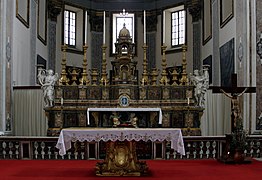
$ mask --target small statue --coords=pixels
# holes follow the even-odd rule
[[[138,121],[138,117],[134,114],[136,113],[132,113],[131,116],[130,123],[133,127],[138,128],[137,121]]]
[[[199,73],[199,70],[194,70],[194,73],[190,78],[191,81],[195,87],[194,95],[197,103],[197,106],[202,107],[204,107],[205,99],[205,94],[208,88],[209,84],[209,79],[208,68],[204,68],[202,74]]]
[[[41,84],[44,93],[44,97],[45,107],[50,107],[54,106],[54,86],[56,82],[58,79],[58,74],[56,73],[54,74],[53,70],[49,69],[50,70],[39,69],[38,76],[37,75],[40,84]]]
[[[119,120],[120,116],[116,113],[118,112],[112,112],[114,113],[110,116],[110,120],[111,118],[113,122],[113,127],[118,127],[119,124],[120,126],[120,118]]]

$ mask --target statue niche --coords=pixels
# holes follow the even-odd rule
[[[132,42],[132,38],[128,29],[126,29],[125,24],[124,24],[122,29],[120,30],[119,35],[119,36],[116,43],[115,44],[116,50],[116,54],[115,58],[112,62],[111,60],[112,67],[112,71],[111,69],[110,74],[111,84],[138,84],[138,73],[136,69],[137,61],[133,61],[134,51],[134,43]]]

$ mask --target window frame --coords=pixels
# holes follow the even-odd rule
[[[115,54],[117,53],[113,52],[115,45],[116,42],[112,42],[114,41],[113,37],[113,33],[116,33],[116,31],[114,31],[114,23],[115,25],[114,17],[115,19],[114,14],[115,14],[119,15],[119,16],[116,17],[119,17],[120,16],[120,13],[122,12],[116,11],[112,12],[111,11],[110,18],[111,21],[110,26],[110,55],[111,57],[117,55]],[[132,12],[128,12],[128,15],[132,14],[133,16],[133,34],[131,34],[133,44],[134,42],[135,43],[135,44],[134,49],[134,54],[136,57],[137,53],[137,42],[136,44],[135,41],[136,43],[137,37],[137,22],[136,13],[131,11]],[[118,32],[116,39],[117,41],[118,35],[119,33]]]
[[[65,3],[63,7],[63,9],[61,17],[61,45],[64,45],[64,19],[65,19],[64,15],[65,10],[76,12],[76,30],[75,35],[76,43],[75,47],[71,46],[69,46],[67,47],[66,52],[69,52],[77,54],[83,54],[84,36],[85,26],[84,28],[85,20],[85,9],[81,7],[73,5],[69,3]]]
[[[185,31],[186,27],[186,23],[185,19],[186,17],[185,13],[186,13],[184,9],[182,10],[180,10],[171,12],[171,47],[173,48],[183,46],[181,45],[185,44],[185,39],[186,33]],[[174,13],[177,13],[178,15],[178,32],[177,30],[178,38],[178,44],[175,44],[174,46],[173,41],[173,32],[174,34],[173,29],[173,17],[172,17]],[[184,38],[183,36],[184,40],[184,43],[181,43],[180,40],[181,39],[180,32],[180,18],[179,16],[180,12],[184,12]]]
[[[167,46],[166,51],[166,53],[170,53],[178,51],[182,51],[182,47],[183,45],[187,45],[187,25],[188,27],[187,20],[187,16],[188,16],[186,7],[184,3],[181,3],[177,5],[169,8],[162,11],[162,33],[161,32],[162,40],[162,45],[163,43],[163,25],[165,24],[165,27],[166,33],[165,38],[170,37],[170,39],[166,39],[165,40],[165,45]],[[172,13],[178,11],[182,11],[180,10],[184,10],[185,14],[185,25],[184,32],[185,36],[184,39],[184,44],[183,44],[172,46],[172,19],[171,15]],[[165,12],[165,23],[164,22],[163,15]]]
[[[64,44],[71,48],[76,48],[76,38],[77,32],[76,34],[77,28],[76,24],[77,22],[77,14],[76,12],[71,10],[65,9],[64,12],[64,14],[67,10],[69,13],[69,17],[68,22],[69,20],[68,27],[69,31],[68,32],[68,38],[67,40],[70,41],[68,42],[65,43],[65,33],[65,29],[64,29],[63,33],[64,31]],[[71,45],[69,42],[70,42],[71,37],[70,34],[71,34],[70,27],[70,18],[71,20],[70,15],[70,13],[74,13],[75,15],[75,30],[74,35],[75,33],[74,41],[74,45]],[[63,26],[65,27],[65,25]],[[65,18],[64,19],[65,21]]]

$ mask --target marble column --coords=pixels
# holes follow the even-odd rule
[[[0,94],[0,135],[11,135],[13,130],[12,121],[11,97],[12,87],[11,71],[12,65],[12,54],[11,56],[12,50],[12,35],[13,21],[14,17],[13,13],[13,9],[15,1],[2,0],[1,2],[0,0],[0,25],[1,23],[0,30],[0,85],[1,83]]]
[[[189,12],[192,16],[193,30],[193,70],[198,69],[202,69],[202,62],[200,58],[201,42],[201,25],[200,21],[201,15],[201,1],[199,0],[189,0],[188,2],[187,0],[187,5]]]
[[[54,0],[49,0],[48,3],[48,24],[47,22],[48,28],[48,38],[47,36],[48,42],[48,68],[46,69],[51,69],[55,70],[56,58],[56,30],[57,20],[57,16],[61,13],[62,9],[63,2],[62,1]]]
[[[219,10],[218,12],[219,6],[219,0],[212,0],[212,25],[213,49],[213,67],[217,67],[212,69],[213,85],[218,86],[220,86],[220,60],[219,43],[219,31],[220,27],[219,22]]]
[[[37,25],[37,5],[35,1],[31,1],[30,6],[30,41],[30,57],[31,55],[30,62],[30,79],[30,85],[35,85],[36,83],[36,64],[36,47],[37,33],[36,29]]]

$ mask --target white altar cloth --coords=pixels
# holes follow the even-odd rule
[[[98,142],[101,141],[118,141],[116,140],[122,141],[126,140],[130,141],[132,140],[139,141],[141,140],[146,141],[150,140],[153,142],[158,141],[162,142],[166,140],[171,142],[171,148],[175,150],[180,154],[185,155],[185,151],[184,146],[183,137],[180,129],[172,128],[69,128],[65,129],[62,129],[56,146],[59,150],[59,155],[65,155],[67,150],[71,148],[71,142],[79,141],[81,142],[85,141],[89,142],[94,141]]]
[[[141,111],[142,113],[142,111],[151,112],[159,112],[159,124],[162,124],[162,113],[161,108],[88,108],[87,111],[87,122],[88,126],[90,124],[90,120],[89,116],[90,112],[105,111],[117,112],[120,111],[132,112],[137,111],[137,112]]]

